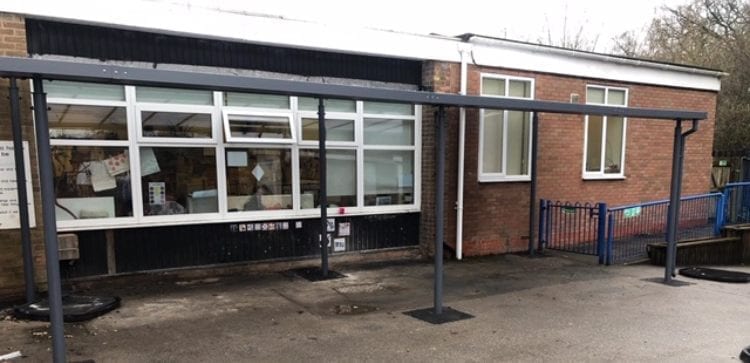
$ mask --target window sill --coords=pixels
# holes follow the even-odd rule
[[[530,176],[497,176],[485,175],[481,175],[477,178],[479,183],[492,183],[515,182],[530,182],[531,180]]]
[[[620,174],[606,175],[598,174],[600,175],[585,175],[585,173],[582,177],[583,181],[592,180],[625,180],[628,178],[625,176]]]

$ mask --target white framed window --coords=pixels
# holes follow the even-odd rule
[[[530,163],[532,126],[531,122],[532,114],[528,112],[504,110],[488,110],[480,109],[478,164],[478,178],[480,182],[530,181]],[[534,79],[494,74],[481,74],[481,95],[492,97],[534,99]]]
[[[54,154],[58,200],[58,228],[65,231],[125,227],[317,217],[320,205],[317,99],[275,95],[94,84],[77,82],[45,81],[48,98],[51,142]],[[326,107],[328,202],[330,216],[413,212],[420,211],[421,107],[415,105],[326,99]]]
[[[626,142],[627,118],[614,116],[585,115],[584,137],[583,168],[582,173],[583,179],[624,179],[625,146]],[[619,107],[627,107],[628,101],[628,88],[589,85],[586,91],[586,103]]]

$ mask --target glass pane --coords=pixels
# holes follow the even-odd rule
[[[354,101],[337,99],[324,99],[325,112],[356,112],[356,102]],[[300,110],[313,111],[318,111],[318,99],[314,98],[300,97],[298,101],[298,107]]]
[[[586,144],[586,171],[593,172],[597,172],[601,171],[601,153],[603,122],[602,116],[589,116],[588,119],[587,146]]]
[[[325,119],[326,135],[326,141],[345,141],[354,142],[354,120],[345,120]],[[302,118],[302,136],[303,140],[311,140],[315,141],[319,140],[318,119],[316,118]]]
[[[260,94],[244,93],[226,92],[224,95],[224,103],[226,106],[249,107],[284,109],[289,109],[290,105],[289,96],[278,95]]]
[[[604,104],[605,97],[605,90],[602,88],[588,87],[587,90],[586,102],[589,103]]]
[[[48,98],[62,98],[85,99],[115,101],[125,101],[124,87],[120,85],[103,84],[76,82],[54,80],[56,81],[44,80],[43,86]]]
[[[610,105],[622,105],[624,106],[626,104],[625,99],[625,91],[623,90],[611,90],[611,88],[608,92],[608,98],[607,103]]]
[[[215,154],[216,148],[158,147],[160,148],[141,147],[140,152],[140,165],[142,177],[142,192],[144,215],[164,215],[179,214],[212,213],[218,211],[218,201]]]
[[[388,205],[413,204],[414,182],[414,151],[385,151],[365,150],[364,155],[365,183],[365,205]]]
[[[181,104],[206,105],[213,105],[213,96],[212,91],[192,90],[150,87],[136,87],[136,98],[138,102],[162,103]]]
[[[291,161],[291,150],[287,149],[226,149],[226,172],[228,200],[227,200],[229,212],[243,211],[293,209]]]
[[[414,120],[384,119],[371,119],[364,119],[364,142],[368,145],[414,145]]]
[[[528,157],[530,137],[530,124],[529,120],[530,116],[529,112],[512,111],[508,111],[508,136],[507,141],[508,145],[507,150],[506,171],[506,175],[528,175]]]
[[[327,165],[327,195],[329,207],[356,206],[356,150],[326,150]],[[320,189],[319,178],[319,155],[318,150],[299,150],[301,209],[320,208],[319,194]]]
[[[612,173],[616,174],[621,172],[622,151],[622,147],[624,127],[623,117],[607,117],[607,123],[605,153],[605,173]]]
[[[483,135],[482,162],[482,172],[487,173],[502,173],[503,133],[503,110],[484,110]]]
[[[190,138],[212,138],[211,115],[209,114],[166,112],[141,111],[141,120],[143,136],[148,137],[167,137]]]
[[[291,139],[292,137],[289,117],[279,116],[233,115],[228,115],[229,126],[231,137],[242,138],[267,139]]]
[[[369,102],[365,101],[364,104],[364,113],[369,114],[379,114],[402,115],[414,115],[414,105],[408,104],[393,103],[375,102]]]
[[[509,80],[509,96],[513,97],[517,97],[530,98],[531,96],[531,82],[529,81]]]
[[[68,220],[124,217],[133,215],[130,181],[130,167],[127,147],[112,147],[52,146],[56,203],[56,221]]]
[[[48,112],[50,138],[63,139],[86,139],[109,140],[128,140],[126,108],[121,107],[66,105],[50,104]]]
[[[482,78],[482,94],[485,95],[502,96],[506,96],[505,87],[505,79],[489,78]]]

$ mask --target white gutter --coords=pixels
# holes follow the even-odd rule
[[[661,86],[668,86],[715,91],[720,91],[720,78],[729,75],[724,72],[656,62],[574,50],[475,36],[471,36],[468,42],[474,46],[473,57],[477,64],[492,67],[499,67],[551,73],[584,78],[604,79],[632,83],[638,83]]]
[[[459,110],[459,124],[458,147],[457,189],[456,212],[456,256],[457,260],[462,260],[463,210],[465,151],[465,142],[466,110],[462,106]],[[459,46],[460,60],[461,58],[460,69],[460,95],[467,95],[467,53],[469,53],[471,48],[468,44],[462,43]]]

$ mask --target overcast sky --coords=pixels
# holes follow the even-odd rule
[[[372,0],[368,1],[340,0],[251,0],[172,0],[176,2],[186,2],[197,6],[282,16],[293,19],[308,20],[321,23],[342,23],[375,28],[429,34],[457,35],[465,32],[535,42],[541,37],[546,37],[548,28],[560,38],[566,17],[568,33],[575,33],[583,26],[589,39],[598,38],[596,51],[605,52],[610,50],[612,45],[611,39],[621,33],[630,30],[642,31],[663,5],[674,7],[690,0],[625,0],[618,1],[596,0],[521,0],[513,1],[491,0],[410,0]]]

